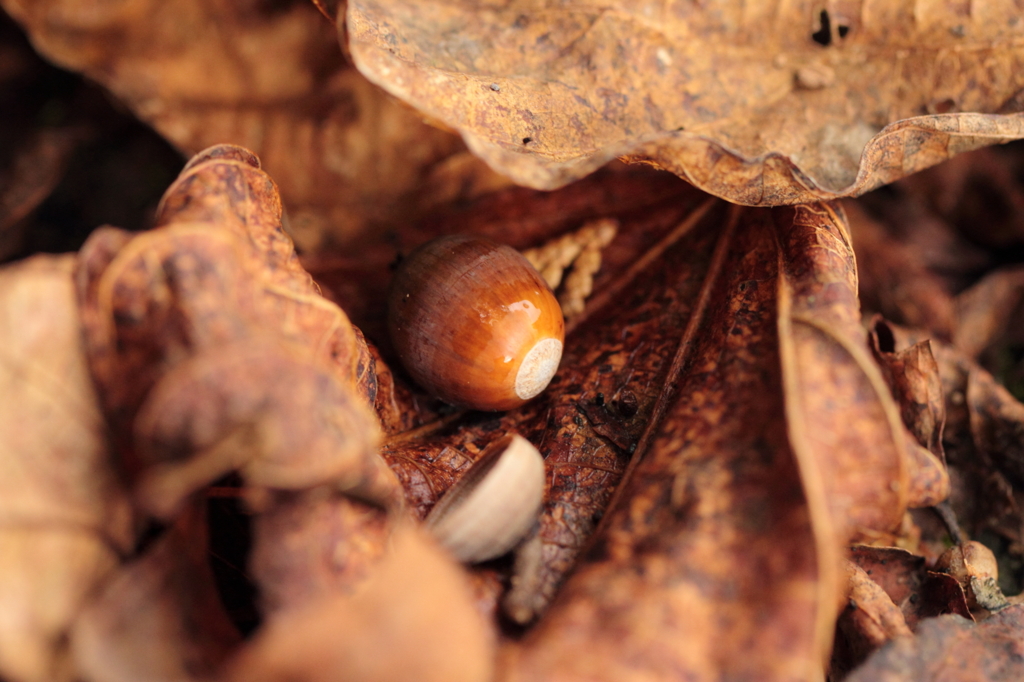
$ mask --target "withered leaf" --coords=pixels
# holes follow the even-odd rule
[[[86,364],[72,277],[74,258],[39,256],[0,270],[0,522],[0,643],[0,677],[21,682],[64,680],[68,674],[66,631],[87,597],[133,543],[132,516],[127,497],[111,463],[102,415]]]
[[[993,346],[1004,341],[1020,341],[1023,333],[1016,323],[1024,313],[1024,267],[1010,267],[994,271],[970,288],[959,295],[956,300],[957,324],[953,341],[955,346],[969,357],[976,359]]]
[[[930,341],[924,341],[897,352],[888,352],[880,349],[877,334],[871,334],[872,348],[899,405],[904,423],[919,443],[940,459],[944,459],[942,445],[942,432],[945,422],[945,405],[939,368],[931,351]]]
[[[865,571],[868,576],[883,589],[896,605],[903,605],[919,586],[919,575],[924,571],[925,559],[906,550],[892,547],[877,547],[862,545],[854,545],[850,550],[850,561]]]
[[[831,668],[834,674],[838,668],[847,671],[860,664],[872,652],[890,640],[912,634],[901,611],[886,592],[858,565],[848,562],[846,569],[848,583],[846,604],[837,621],[837,643]]]
[[[385,552],[392,528],[385,513],[380,509],[352,499],[323,486],[302,492],[278,492],[254,519],[253,540],[250,569],[260,589],[260,606],[264,614],[305,606],[318,600],[355,591],[377,566]]]
[[[948,498],[950,486],[942,440],[942,434],[945,422],[945,407],[939,370],[928,341],[921,342],[899,352],[888,352],[880,350],[878,334],[871,334],[871,347],[898,404],[903,422],[908,431],[908,449],[918,472],[911,482],[917,507],[936,505]]]
[[[868,577],[881,588],[901,611],[905,624],[915,631],[923,619],[945,614],[953,614],[972,619],[963,590],[957,582],[948,575],[928,570],[923,557],[895,547],[878,547],[855,545],[851,550],[851,562],[863,570]]]
[[[100,83],[188,156],[211,145],[230,142],[255,150],[280,183],[290,209],[290,228],[304,247],[315,250],[335,241],[343,244],[372,233],[378,225],[400,223],[422,207],[505,182],[469,156],[456,136],[424,124],[421,116],[375,87],[343,60],[332,26],[309,2],[267,3],[252,1],[214,6],[200,0],[127,0],[100,8],[89,0],[28,1],[4,0],[0,5],[25,27],[38,51],[59,65],[80,72]]]
[[[953,346],[932,339],[929,343],[938,367],[945,399],[946,426],[943,432],[943,442],[950,473],[952,507],[969,535],[977,537],[984,530],[992,530],[1016,543],[1021,542],[1024,525],[1019,485],[1022,479],[1018,458],[1019,445],[1014,434],[1021,432],[1024,407],[985,370]],[[906,329],[876,318],[870,325],[880,347],[898,353],[928,337],[928,333]]]
[[[492,419],[467,418],[453,433],[412,441],[400,439],[385,444],[384,454],[404,484],[410,503],[423,515],[490,441],[509,431],[519,431],[545,454],[549,482],[540,522],[541,560],[529,582],[530,590],[514,590],[505,604],[515,620],[529,622],[544,609],[599,519],[652,414],[709,261],[714,224],[723,218],[724,205],[712,210],[711,201],[692,190],[675,205],[652,212],[631,238],[644,231],[662,236],[651,244],[647,255],[630,266],[623,262],[615,280],[606,280],[603,301],[616,300],[603,311],[599,295],[593,316],[569,334],[561,368],[546,393],[520,410]],[[628,236],[616,248],[633,250]]]
[[[80,675],[92,682],[171,681],[208,679],[239,642],[240,637],[222,609],[207,561],[207,542],[204,511],[201,503],[184,511],[171,528],[146,549],[143,555],[122,566],[107,579],[76,619],[71,638],[75,665]]]
[[[369,79],[460,132],[473,151],[519,183],[543,189],[564,185],[622,154],[669,169],[708,192],[742,204],[773,205],[813,201],[860,193],[967,150],[1024,136],[1020,91],[1024,84],[1019,38],[1024,30],[1019,7],[1013,0],[976,1],[968,12],[959,4],[901,2],[831,5],[733,2],[711,6],[619,2],[601,7],[575,1],[542,8],[526,1],[483,7],[471,2],[448,3],[401,0],[351,0],[344,24],[354,62]]]
[[[866,310],[879,313],[897,323],[930,330],[947,341],[952,337],[955,324],[955,311],[952,297],[939,277],[929,270],[917,245],[902,243],[879,222],[872,217],[858,201],[847,200],[842,203],[849,218],[851,234],[858,264],[859,289],[862,305]]]
[[[624,680],[660,675],[778,679],[815,676],[830,645],[840,582],[840,548],[854,535],[885,531],[898,524],[908,500],[909,463],[898,412],[860,334],[852,253],[841,214],[819,205],[794,209],[733,211],[725,228],[715,232],[717,244],[675,358],[650,439],[637,447],[638,462],[622,483],[592,545],[555,599],[550,611],[521,643],[505,649],[506,679],[570,676]]]
[[[274,614],[256,636],[245,645],[228,668],[226,679],[241,682],[288,679],[373,681],[378,680],[422,680],[432,682],[486,682],[492,676],[494,632],[474,608],[466,575],[419,529],[407,522],[394,525],[386,551],[377,565],[355,591],[337,593]]]
[[[330,481],[384,503],[396,492],[394,480],[374,451],[380,431],[370,409],[374,391],[368,350],[341,310],[319,296],[308,274],[299,265],[281,223],[281,205],[275,187],[250,151],[222,146],[198,155],[165,196],[157,217],[162,227],[135,237],[110,229],[96,231],[79,255],[79,288],[91,364],[126,468],[136,487],[136,500],[146,511],[167,518],[195,490],[236,468],[255,486],[302,488]]]
[[[1024,628],[1024,606],[1014,605],[977,624],[955,615],[942,616],[922,622],[915,637],[899,639],[882,648],[848,678],[848,682],[907,682],[930,679],[958,682],[997,682],[1019,680],[1024,673],[1024,642],[1020,634]]]

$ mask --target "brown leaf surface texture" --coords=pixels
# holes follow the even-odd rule
[[[846,569],[848,583],[846,606],[839,616],[837,623],[838,633],[843,639],[846,650],[841,653],[847,657],[847,671],[862,662],[873,651],[893,639],[912,635],[903,614],[887,593],[864,570],[854,563],[848,563]]]
[[[358,588],[377,566],[387,549],[387,541],[392,529],[387,516],[381,509],[355,500],[324,486],[303,492],[277,492],[272,502],[253,519],[253,547],[249,562],[251,572],[260,589],[260,608],[265,615],[283,609],[293,609],[342,593],[349,593]]]
[[[507,679],[573,678],[629,680],[661,676],[687,676],[693,679],[784,679],[813,677],[830,645],[840,586],[840,549],[853,534],[886,531],[898,524],[908,500],[908,458],[900,415],[860,333],[852,255],[842,215],[823,205],[787,210],[733,209],[713,233],[716,242],[689,319],[683,328],[649,436],[639,442],[635,465],[622,483],[597,535],[543,620],[518,644],[506,649]]]
[[[487,682],[493,673],[493,632],[473,606],[467,583],[452,561],[422,531],[407,523],[398,523],[389,539],[388,550],[367,580],[354,592],[335,594],[276,615],[241,651],[228,668],[226,679],[241,682],[290,679],[321,681],[344,679],[356,682],[381,680],[441,682]]]
[[[604,301],[615,300],[570,332],[560,370],[547,391],[530,405],[499,418],[468,418],[451,433],[414,441],[399,439],[386,444],[383,453],[402,481],[411,504],[423,515],[493,439],[517,430],[544,452],[548,484],[540,520],[541,560],[528,579],[529,589],[513,589],[507,607],[516,621],[530,621],[544,609],[603,512],[616,485],[651,416],[665,382],[683,328],[689,318],[708,263],[713,239],[707,226],[713,225],[712,213],[721,220],[723,205],[710,213],[711,199],[692,191],[676,205],[645,226],[648,232],[661,233],[644,257],[619,272],[614,292],[608,291]],[[618,246],[631,251],[651,239],[632,236],[638,243]],[[691,235],[701,222],[707,227]]]
[[[158,215],[159,228],[134,237],[109,228],[95,232],[80,253],[78,278],[91,365],[139,505],[152,514],[169,517],[190,493],[237,468],[251,485],[300,489],[327,482],[385,503],[395,493],[394,479],[374,452],[380,432],[370,406],[374,391],[369,352],[340,309],[320,297],[308,274],[299,265],[281,224],[281,205],[275,186],[249,151],[224,146],[199,155],[167,192]]]
[[[111,465],[102,412],[88,371],[72,277],[74,258],[41,256],[0,269],[0,523],[0,595],[4,615],[0,622],[0,678],[24,682],[64,679],[68,627],[96,585],[116,566],[119,556],[132,548],[132,516],[127,497]]]
[[[948,499],[950,486],[942,440],[942,435],[945,422],[945,405],[940,374],[929,341],[923,341],[899,352],[880,351],[878,334],[871,334],[872,350],[899,407],[902,420],[909,433],[908,446],[915,471],[910,483],[916,507],[932,506]]]
[[[140,680],[167,681],[208,679],[240,641],[240,637],[222,609],[207,558],[208,546],[203,505],[198,503],[185,510],[168,530],[138,557],[122,566],[97,592],[79,615],[71,634],[72,648],[79,675],[93,682],[130,682]]]
[[[903,619],[910,629],[915,631],[923,619],[945,614],[953,614],[972,619],[964,592],[955,579],[948,575],[929,570],[923,557],[899,548],[855,545],[850,550],[850,561],[858,567],[887,594],[890,600],[901,610]]]
[[[673,171],[707,192],[747,205],[773,205],[809,202],[861,193],[967,150],[1024,136],[1021,99],[1024,22],[1016,0],[963,3],[865,2],[827,3],[729,2],[707,7],[687,3],[622,2],[597,6],[579,1],[540,6],[526,1],[483,7],[471,2],[424,2],[408,0],[354,0],[347,5],[347,41],[356,65],[374,82],[460,132],[470,148],[499,171],[528,186],[548,189],[569,183],[622,154]]]
[[[943,446],[948,464],[951,490],[950,503],[965,531],[973,538],[990,531],[1014,543],[1024,543],[1024,496],[1021,492],[1024,481],[1021,460],[1021,436],[1024,432],[1024,406],[998,383],[986,370],[953,346],[933,339],[928,342],[939,370],[945,403],[946,423],[943,432]],[[897,353],[907,350],[928,337],[927,333],[910,330],[876,319],[870,326],[878,343]]]
[[[376,225],[401,223],[423,206],[505,182],[468,155],[456,136],[424,124],[420,115],[374,86],[343,60],[332,26],[307,0],[267,3],[253,1],[213,4],[199,0],[120,0],[98,4],[89,0],[4,0],[0,5],[28,30],[37,49],[56,64],[85,74],[101,84],[188,156],[219,143],[235,143],[254,150],[279,182],[290,209],[290,228],[306,249],[317,249],[333,242],[344,243],[371,233]]]
[[[947,680],[959,682],[1008,682],[1021,679],[1024,674],[1024,642],[1019,634],[1024,626],[1024,606],[1014,605],[977,624],[955,615],[943,616],[921,623],[916,637],[896,640],[873,655],[865,664],[846,679],[850,682],[908,682],[920,680]]]

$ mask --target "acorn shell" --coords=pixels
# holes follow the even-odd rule
[[[431,393],[452,404],[482,410],[506,410],[520,405],[544,391],[557,369],[564,342],[564,321],[558,302],[540,275],[521,254],[509,247],[479,236],[455,235],[430,241],[404,260],[393,279],[389,295],[388,325],[396,352],[413,379]]]
[[[440,543],[462,562],[473,563],[489,560],[508,552],[526,535],[537,520],[543,499],[545,480],[544,460],[538,450],[522,436],[513,433],[490,445],[470,468],[448,491],[426,517],[425,523]]]

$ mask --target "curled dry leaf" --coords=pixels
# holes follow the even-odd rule
[[[214,673],[241,638],[222,609],[207,558],[208,548],[203,505],[199,503],[184,511],[170,528],[138,557],[122,566],[107,579],[78,616],[71,634],[71,643],[75,665],[81,677],[92,682],[110,682],[206,680]]]
[[[968,13],[955,4],[898,2],[831,5],[732,2],[712,7],[623,2],[595,6],[584,2],[566,2],[540,9],[526,0],[481,8],[477,3],[398,0],[351,0],[343,27],[355,65],[372,81],[460,132],[472,151],[518,183],[543,189],[564,185],[622,154],[671,170],[706,191],[744,205],[774,205],[815,201],[860,193],[936,163],[959,152],[1024,136],[1021,95],[1024,81],[1020,43],[1024,22],[1014,0],[975,2]]]
[[[938,366],[932,354],[929,341],[924,341],[897,353],[881,351],[877,334],[870,335],[871,347],[900,409],[902,420],[909,433],[908,449],[915,464],[916,474],[911,478],[912,492],[916,507],[933,506],[948,498],[950,486],[942,442],[942,433],[945,421],[945,408]]]
[[[900,548],[862,545],[853,545],[850,549],[850,561],[865,571],[867,575],[883,589],[896,605],[903,606],[919,584],[918,575],[925,570],[925,558]]]
[[[944,456],[942,445],[942,432],[945,422],[945,406],[939,369],[931,350],[931,341],[924,341],[897,352],[882,351],[877,332],[873,332],[870,337],[872,349],[900,407],[902,420],[918,442],[943,462]]]
[[[847,561],[846,570],[847,582],[845,606],[837,621],[837,652],[833,653],[833,672],[836,672],[836,657],[842,657],[841,669],[845,671],[853,669],[875,650],[889,641],[912,634],[901,611],[886,592],[858,565]]]
[[[229,667],[225,679],[240,682],[287,679],[372,681],[381,680],[440,682],[486,682],[492,678],[494,632],[474,608],[466,575],[424,532],[407,523],[397,523],[391,532],[386,551],[367,578],[351,593],[338,593],[273,615],[258,634],[244,646]]]
[[[1024,432],[1024,406],[996,382],[987,371],[954,347],[933,339],[929,343],[938,367],[945,399],[946,425],[942,436],[951,479],[951,502],[953,509],[969,535],[976,537],[986,530],[991,530],[1017,544],[1024,542],[1022,531],[1024,527],[1023,502],[1024,471],[1020,465],[1020,434]],[[927,338],[930,334],[903,328],[876,318],[869,325],[881,348],[899,353]]]
[[[856,545],[851,548],[851,562],[863,570],[888,596],[901,611],[906,624],[915,632],[923,619],[945,614],[955,614],[967,618],[972,618],[965,595],[956,578],[944,573],[929,570],[923,557],[895,547],[881,547]]]
[[[305,492],[278,491],[253,520],[253,546],[249,561],[250,570],[260,590],[260,607],[264,615],[308,605],[341,594],[349,594],[358,588],[377,567],[386,550],[391,528],[387,514],[377,507],[360,502],[339,493],[330,486],[322,486]]]
[[[921,623],[915,637],[898,639],[876,652],[866,663],[847,678],[847,682],[915,682],[919,680],[947,680],[951,682],[1008,682],[1018,680],[1024,675],[1024,646],[1020,634],[1024,626],[1024,606],[1014,605],[977,624],[955,615],[942,616]]]
[[[308,274],[300,266],[281,224],[281,204],[274,185],[248,150],[223,146],[200,154],[165,195],[157,217],[160,228],[134,237],[109,228],[95,232],[80,253],[78,280],[91,365],[125,466],[136,487],[136,500],[147,512],[169,518],[188,495],[231,470],[241,470],[251,485],[302,489],[326,482],[386,503],[395,491],[394,479],[374,452],[380,430],[369,408],[375,391],[368,349],[340,309],[320,297]]]
[[[210,4],[201,0],[119,0],[99,6],[88,0],[3,0],[0,5],[25,27],[38,51],[54,62],[97,81],[188,156],[216,143],[232,142],[254,149],[280,183],[290,209],[290,229],[308,250],[336,242],[344,244],[370,234],[378,225],[398,223],[437,201],[494,186],[495,175],[469,156],[456,136],[424,124],[421,116],[375,87],[343,60],[332,27],[309,2]]]
[[[860,332],[852,258],[841,215],[822,207],[778,214],[693,204],[689,215],[631,267],[615,276],[621,287],[597,294],[590,315],[567,337],[566,360],[547,394],[515,413],[482,421],[465,420],[454,432],[420,440],[393,439],[384,449],[415,507],[426,510],[493,435],[513,427],[541,446],[551,478],[541,519],[539,579],[517,576],[505,606],[516,620],[528,621],[541,611],[572,563],[609,498],[591,494],[618,478],[631,451],[645,452],[645,429],[663,413],[665,434],[681,428],[686,435],[660,435],[664,454],[647,456],[660,462],[621,493],[618,522],[630,530],[606,530],[550,616],[528,635],[517,675],[536,676],[553,670],[625,675],[616,662],[601,658],[571,663],[573,647],[645,658],[655,643],[620,636],[651,615],[642,606],[678,598],[690,625],[664,624],[664,637],[693,642],[681,655],[700,656],[702,637],[727,642],[758,635],[717,632],[702,615],[729,609],[742,613],[753,603],[791,624],[805,648],[794,654],[794,666],[819,666],[831,637],[832,617],[822,604],[835,604],[840,546],[852,535],[883,533],[898,525],[907,504],[927,502],[912,498],[916,476],[897,408]],[[717,592],[666,597],[667,588],[638,578],[630,585],[634,556],[644,575],[684,574],[707,562],[706,544],[722,554],[699,572],[736,583],[735,566],[750,567],[750,587],[724,604]],[[729,512],[701,519],[704,500],[735,500]],[[779,572],[766,579],[757,556],[771,557]],[[672,560],[631,546],[671,547]],[[744,514],[755,514],[760,533],[751,538]],[[715,462],[746,474],[715,475]],[[807,593],[797,605],[778,594]],[[679,561],[675,568],[647,566],[646,562]],[[745,459],[754,451],[766,462],[757,466]],[[787,258],[784,282],[777,274],[780,258]],[[703,548],[691,558],[680,544]],[[723,448],[741,460],[726,465]],[[746,656],[757,667],[770,656]],[[791,382],[783,388],[779,374],[784,368]],[[597,370],[592,378],[579,374],[582,367]],[[689,518],[679,525],[662,515]],[[795,459],[788,440],[803,453]],[[717,537],[735,538],[723,548]],[[723,346],[736,354],[722,358]]]
[[[650,438],[635,430],[639,462],[620,489],[595,542],[557,597],[550,612],[521,643],[505,650],[506,679],[575,675],[619,680],[654,674],[733,675],[756,672],[761,679],[810,674],[820,666],[829,645],[839,587],[840,549],[852,534],[887,530],[899,522],[908,499],[909,465],[898,412],[859,332],[851,252],[840,215],[821,206],[788,211],[740,211],[699,215],[685,238],[668,243],[656,268],[644,263],[645,277],[617,296],[624,302],[653,290],[680,300],[675,326],[662,325],[676,359],[661,365],[660,394],[644,401],[645,426],[655,416]],[[677,288],[661,286],[662,266],[679,277]],[[600,317],[637,309],[629,303],[597,314],[594,330]],[[842,380],[823,381],[822,373],[842,373]],[[588,413],[578,429],[600,423]],[[626,430],[605,421],[606,434]],[[561,442],[560,438],[542,438],[542,448]],[[558,513],[573,509],[569,497]],[[565,495],[555,484],[548,495]],[[570,339],[566,353],[579,352]]]
[[[0,678],[20,682],[67,679],[67,629],[92,590],[117,564],[118,556],[130,550],[133,539],[132,520],[128,500],[110,460],[102,414],[88,373],[72,279],[73,258],[40,256],[0,270],[0,435],[0,613]]]

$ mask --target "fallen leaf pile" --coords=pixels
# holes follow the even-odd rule
[[[103,106],[79,84],[66,99],[24,98],[1,116],[0,257],[26,256],[0,266],[0,679],[12,682],[335,680],[517,681],[550,680],[1020,680],[1024,673],[1024,146],[972,149],[1024,137],[1024,11],[1012,0],[967,3],[659,4],[364,2],[0,0],[47,59],[90,77],[190,158],[150,201],[141,231],[100,224],[60,255],[23,253],[84,148],[103,137]],[[487,235],[522,251],[555,290],[567,319],[564,357],[547,391],[518,409],[493,413],[456,409],[422,392],[401,368],[386,332],[386,293],[396,262],[430,238],[454,232]],[[533,526],[509,554],[471,566],[458,563],[423,521],[511,433],[529,440],[544,457],[543,501]],[[0,47],[0,84],[22,91],[49,68],[16,43]],[[90,101],[54,126],[41,113],[54,102]]]

